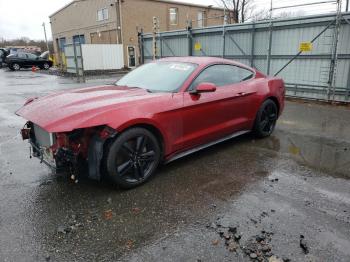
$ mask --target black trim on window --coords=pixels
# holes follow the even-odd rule
[[[236,83],[232,83],[232,84],[236,84],[244,82],[252,79],[256,76],[256,72],[248,68],[233,64],[227,63],[214,63],[210,64],[205,67],[199,72],[198,73],[192,81],[184,92],[188,92],[193,90],[193,88],[192,86],[195,81],[203,71],[212,66],[219,65],[226,65],[238,67],[246,70],[252,72],[252,75],[247,79],[245,79],[241,81]]]

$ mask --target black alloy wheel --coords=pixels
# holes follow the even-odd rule
[[[155,171],[160,161],[161,156],[161,152],[159,144],[155,136],[149,131],[143,128],[132,128],[120,134],[111,145],[107,157],[107,169],[108,177],[115,183],[123,188],[131,188],[139,185],[145,182]]]
[[[278,116],[278,111],[277,106],[274,101],[270,100],[272,99],[267,99],[261,106],[257,114],[254,126],[254,131],[255,135],[262,138],[265,137],[270,136],[273,131],[275,127]]]

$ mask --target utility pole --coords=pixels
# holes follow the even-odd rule
[[[269,38],[267,54],[267,75],[271,74],[270,73],[271,59],[271,55],[272,37],[272,18],[273,4],[273,0],[270,0],[270,14],[269,31]]]
[[[338,60],[338,46],[341,18],[341,0],[337,0],[337,6],[336,21],[334,29],[332,44],[332,55],[329,74],[328,87],[327,94],[328,92],[328,100],[330,100],[331,96],[331,90],[332,92],[332,97],[333,103],[335,99],[336,79],[337,68]]]
[[[226,5],[224,5],[224,21],[223,25],[226,25],[227,23],[227,18],[226,9]]]
[[[346,0],[346,12],[350,11],[348,10],[349,6],[349,0]]]
[[[157,17],[154,16],[153,19],[153,60],[155,60],[157,56],[157,41],[156,37],[159,26],[159,22]]]
[[[43,25],[45,39],[47,50],[48,51],[50,52],[48,43],[47,38],[46,31],[45,22],[43,22],[42,27]]]

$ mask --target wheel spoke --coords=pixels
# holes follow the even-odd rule
[[[134,177],[138,180],[142,179],[144,176],[144,171],[141,166],[137,163],[134,166]]]
[[[145,162],[149,162],[154,160],[155,158],[155,153],[152,149],[152,151],[149,151],[141,154],[140,156],[140,160]]]
[[[152,137],[147,134],[147,132],[138,132],[134,135],[128,135],[127,138],[122,140],[117,148],[115,154],[114,174],[118,184],[120,180],[121,181],[125,181],[125,183],[137,184],[142,182],[151,175],[154,171],[157,163],[160,156],[158,146]]]
[[[270,132],[272,129],[277,118],[277,114],[275,108],[271,105],[267,105],[264,109],[261,116],[260,127],[260,129],[266,132]]]
[[[274,112],[273,113],[274,110],[272,106],[270,105],[266,108],[267,110],[267,115],[273,114]]]
[[[139,136],[138,138],[137,136],[136,145],[136,151],[137,153],[141,153],[145,146],[146,142],[146,137],[144,136]]]
[[[117,171],[118,169],[118,173],[121,177],[122,176],[126,173],[131,169],[133,165],[132,166],[132,162],[133,161],[129,160],[128,161],[118,166]]]
[[[269,119],[272,123],[273,122],[276,120],[276,114],[272,114],[270,116],[269,114]]]
[[[129,155],[133,155],[135,151],[134,150],[129,144],[130,143],[126,142],[122,145],[122,147]]]
[[[261,121],[260,123],[260,127],[263,131],[264,130],[269,121],[266,119],[265,119]]]

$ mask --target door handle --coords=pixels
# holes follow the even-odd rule
[[[240,92],[235,95],[238,97],[247,96],[252,95],[257,92]]]
[[[238,92],[236,96],[238,96],[238,97],[247,95],[247,93],[245,92],[239,92],[239,94]]]

